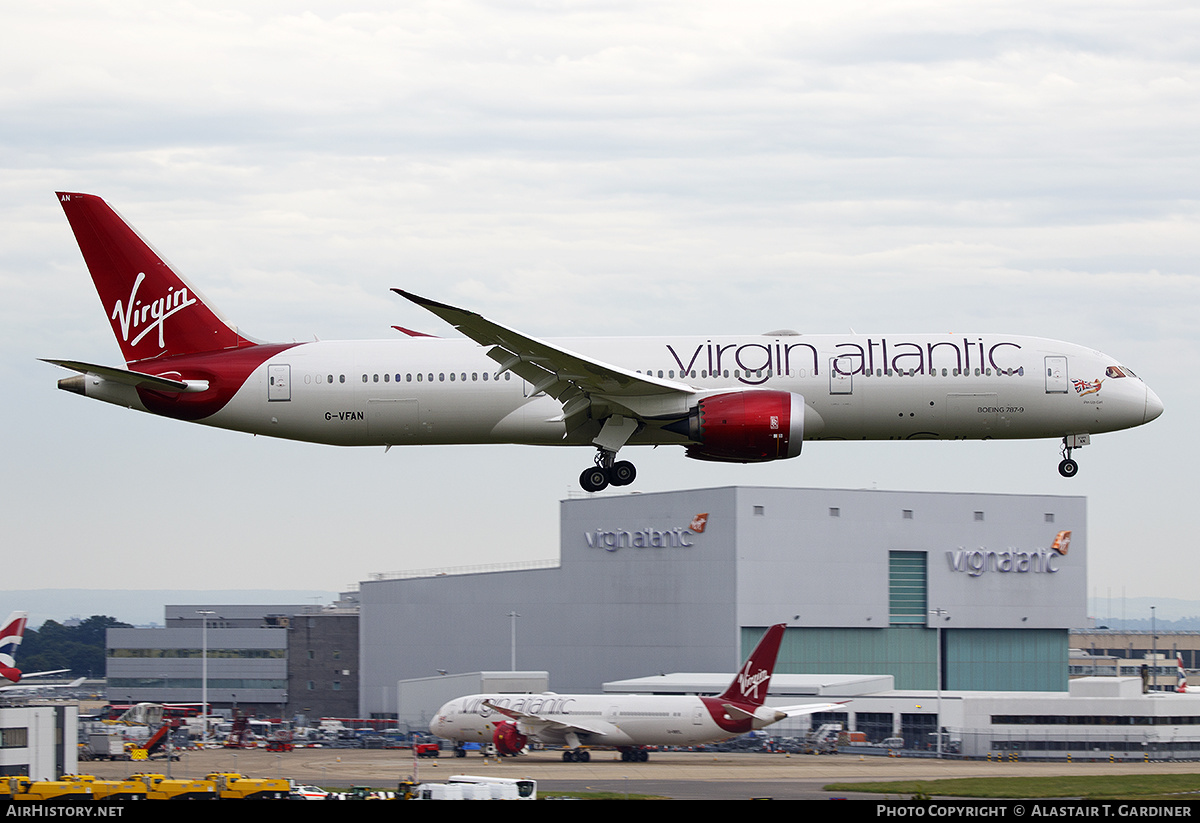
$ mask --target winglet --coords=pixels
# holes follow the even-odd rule
[[[437,336],[421,332],[397,325],[393,325],[392,328],[405,334],[411,337],[419,337],[434,338]]]

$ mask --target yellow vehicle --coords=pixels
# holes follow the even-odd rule
[[[190,800],[217,799],[218,795],[215,782],[208,780],[194,780],[169,778],[163,774],[149,773],[138,773],[130,776],[128,780],[140,782],[145,788],[147,799],[162,800]]]
[[[287,799],[291,789],[290,783],[287,779],[271,778],[249,778],[237,773],[211,773],[206,775],[205,779],[214,783],[220,799]]]
[[[89,788],[93,799],[98,802],[123,802],[147,799],[146,785],[132,779],[122,780],[109,780],[98,778],[92,775],[64,775],[61,780],[65,783],[73,783],[83,785]]]
[[[27,776],[11,776],[0,779],[0,799],[9,799],[13,801],[55,804],[93,802],[93,797],[91,787],[83,783],[67,781],[33,781]]]

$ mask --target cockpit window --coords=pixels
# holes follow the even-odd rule
[[[1106,377],[1111,378],[1121,378],[1126,376],[1126,371],[1119,366],[1111,365],[1106,368]]]

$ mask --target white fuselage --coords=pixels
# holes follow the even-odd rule
[[[429,730],[438,737],[462,743],[491,743],[497,724],[514,722],[506,716],[485,705],[484,700],[518,712],[532,714],[565,727],[583,727],[592,731],[576,732],[579,744],[587,746],[618,746],[693,745],[722,740],[749,731],[748,727],[723,728],[715,722],[709,709],[699,697],[647,695],[565,695],[551,694],[529,695],[479,694],[455,699],[441,706]],[[517,722],[518,728],[529,737],[547,745],[575,744],[551,724]]]
[[[721,338],[616,338],[555,341],[558,345],[600,361],[687,386],[701,394],[674,393],[630,408],[638,416],[657,420],[685,414],[696,397],[729,391],[771,389],[802,395],[805,405],[804,440],[1037,438],[1113,431],[1146,423],[1160,413],[1163,405],[1147,386],[1115,360],[1093,349],[1042,338],[983,335],[942,336],[924,335],[771,335]],[[402,340],[314,342],[287,347],[254,370],[222,409],[196,422],[269,436],[340,445],[495,443],[590,445],[590,436],[567,437],[561,403],[543,394],[530,395],[533,387],[486,356],[487,349],[465,339],[411,338]],[[143,409],[134,389],[94,379],[88,382],[87,395]],[[650,424],[631,437],[629,444],[684,444],[687,438]]]

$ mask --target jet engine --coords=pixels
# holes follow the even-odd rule
[[[516,755],[527,745],[527,736],[520,733],[515,723],[505,722],[496,725],[493,735],[493,743],[497,751],[502,755]]]
[[[794,393],[772,390],[747,390],[704,397],[689,413],[688,417],[663,427],[687,437],[695,444],[687,447],[686,456],[695,459],[724,462],[763,462],[794,457],[800,455],[804,431],[805,405],[803,397]]]

